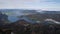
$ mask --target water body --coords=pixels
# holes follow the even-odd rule
[[[8,16],[8,20],[12,22],[14,22],[20,19],[16,16]]]

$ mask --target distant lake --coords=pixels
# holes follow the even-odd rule
[[[12,22],[14,22],[20,19],[16,16],[8,16],[8,20]]]

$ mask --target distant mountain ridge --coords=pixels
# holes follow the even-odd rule
[[[6,13],[10,13],[17,12],[15,13],[19,12],[17,13],[27,14],[25,13],[30,14],[40,13],[39,12],[42,14],[60,14],[60,11],[50,11],[38,10],[31,10],[25,9],[27,10],[23,9],[0,9],[1,12]]]
[[[39,13],[44,14],[60,14],[60,11],[42,11]]]
[[[8,19],[13,22],[17,20],[18,20],[20,19],[16,16],[26,15],[33,14],[39,13],[35,11],[37,10],[30,10],[18,9],[0,9],[0,12],[4,13],[2,14],[7,14],[8,15]]]
[[[0,9],[0,11],[7,14],[7,13],[10,14],[11,12],[12,16],[14,14],[19,14],[23,15],[28,14],[33,14],[37,13],[37,10],[30,10],[18,9]]]
[[[31,17],[30,15],[32,15],[33,18],[35,18],[36,17],[36,19],[39,19],[39,20],[44,18],[55,18],[56,17],[56,20],[59,20],[60,21],[58,18],[60,17],[60,15],[58,15],[58,14],[60,14],[60,11],[44,11],[42,10],[42,11],[41,10],[25,10],[25,9],[0,9],[0,12],[4,13],[8,15],[8,19],[13,22],[19,19],[17,16],[21,16],[21,15],[29,15],[29,17]],[[47,15],[47,14],[55,14],[55,15]],[[40,11],[39,13],[38,11]],[[56,14],[57,14],[57,15]],[[49,17],[48,16],[49,16]]]

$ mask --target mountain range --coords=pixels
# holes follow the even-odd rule
[[[60,11],[26,10],[25,9],[0,9],[0,12],[2,12],[4,14],[8,15],[8,18],[11,22],[13,22],[20,19],[17,16],[22,16],[22,15],[31,15],[39,19],[39,17],[41,17],[40,20],[43,17],[45,18],[45,17],[47,18],[46,16],[48,16],[48,14],[50,14],[49,17],[54,17],[54,16],[57,16],[58,17],[59,15],[58,14],[60,14]],[[51,16],[51,14],[55,14],[55,15],[53,15]],[[57,14],[57,15],[56,14]],[[57,15],[58,15],[58,16]],[[30,16],[31,17],[31,16]],[[37,16],[37,17],[36,17]]]

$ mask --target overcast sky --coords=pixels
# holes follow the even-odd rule
[[[0,0],[0,9],[36,9],[49,10],[60,10],[60,0]]]

